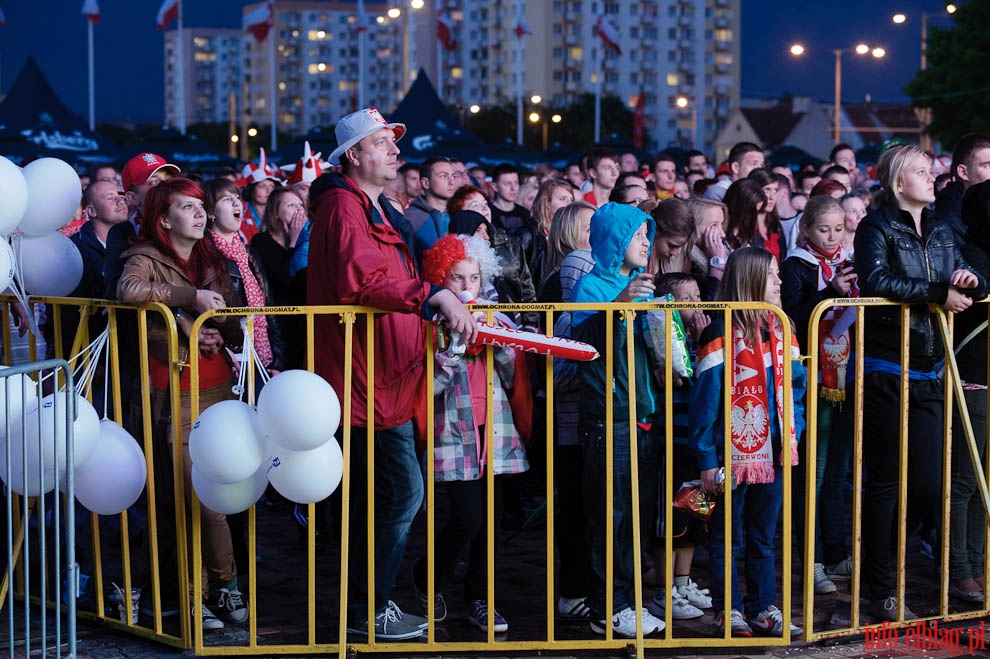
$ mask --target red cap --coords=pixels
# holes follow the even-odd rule
[[[724,174],[730,174],[731,176],[732,171],[729,162],[724,162],[715,169],[715,175]]]
[[[142,153],[128,161],[122,170],[121,177],[124,190],[130,190],[133,186],[145,183],[149,177],[159,170],[166,168],[171,168],[174,174],[178,174],[180,170],[179,166],[169,163],[160,156],[153,153]]]

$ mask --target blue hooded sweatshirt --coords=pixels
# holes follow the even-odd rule
[[[634,269],[626,276],[619,272],[625,261],[626,251],[634,236],[645,221],[651,250],[655,233],[655,223],[651,216],[633,206],[609,202],[595,212],[590,222],[590,241],[595,262],[594,268],[574,285],[570,300],[575,303],[592,303],[613,302],[642,268]],[[582,414],[591,418],[605,419],[605,365],[609,351],[613,360],[613,378],[610,384],[613,394],[613,421],[619,422],[627,421],[629,412],[628,367],[626,357],[626,327],[619,314],[611,314],[614,324],[613,347],[606,351],[605,312],[575,311],[572,315],[572,338],[595,346],[603,357],[592,362],[581,362],[580,369],[582,396]],[[635,325],[636,416],[638,421],[650,421],[660,409],[652,376],[653,366],[644,338],[645,314],[638,312]]]

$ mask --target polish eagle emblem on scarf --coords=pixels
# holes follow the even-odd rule
[[[739,403],[732,406],[731,415],[732,443],[741,451],[745,453],[754,453],[760,450],[765,443],[768,436],[767,431],[769,420],[766,408],[756,397],[743,396]]]

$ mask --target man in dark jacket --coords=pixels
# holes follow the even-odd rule
[[[309,193],[313,202],[313,225],[307,281],[308,305],[367,305],[389,312],[375,318],[374,373],[374,408],[367,409],[368,383],[365,316],[360,316],[353,329],[353,349],[345,355],[345,327],[334,314],[315,317],[315,372],[324,377],[341,396],[344,392],[344,361],[350,358],[353,369],[350,429],[351,483],[347,496],[351,516],[348,632],[366,636],[371,625],[377,640],[399,640],[419,637],[427,620],[401,611],[389,598],[401,563],[411,523],[422,501],[424,485],[415,454],[412,422],[415,398],[424,370],[424,320],[441,313],[452,331],[460,333],[469,344],[477,332],[471,314],[449,290],[419,280],[412,252],[412,228],[384,196],[385,183],[397,177],[397,141],[405,132],[404,124],[389,124],[375,108],[367,108],[343,117],[336,127],[337,146],[329,161],[342,166],[342,174],[326,174],[315,181]],[[370,476],[375,479],[375,548],[374,621],[367,621],[367,524],[366,478]],[[369,430],[373,431],[374,466],[366,465]]]
[[[937,196],[935,204],[935,211],[940,220],[949,225],[955,233],[960,243],[967,232],[961,216],[961,207],[963,196],[970,187],[990,179],[990,135],[982,133],[969,133],[961,138],[955,145],[950,173],[953,178]]]

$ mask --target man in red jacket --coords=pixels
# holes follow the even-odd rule
[[[397,177],[397,141],[405,132],[404,124],[388,123],[375,108],[367,108],[341,118],[335,129],[338,145],[329,158],[331,163],[341,165],[342,173],[323,175],[312,184],[313,220],[307,276],[307,302],[311,305],[364,305],[388,312],[374,317],[374,407],[369,412],[366,331],[365,316],[359,316],[353,331],[353,349],[348,356],[344,350],[344,327],[333,314],[315,317],[315,372],[326,378],[341,396],[344,392],[344,359],[352,360],[351,455],[348,632],[368,635],[368,615],[366,526],[367,522],[366,477],[373,476],[375,491],[375,536],[374,633],[377,640],[398,640],[418,637],[427,624],[424,618],[403,612],[389,599],[402,559],[410,526],[422,502],[424,485],[414,450],[412,419],[416,392],[424,372],[424,320],[441,314],[452,331],[460,333],[471,343],[477,330],[469,312],[450,291],[420,280],[413,255],[411,227],[382,194],[387,183]],[[369,427],[374,431],[374,471],[366,463]]]

